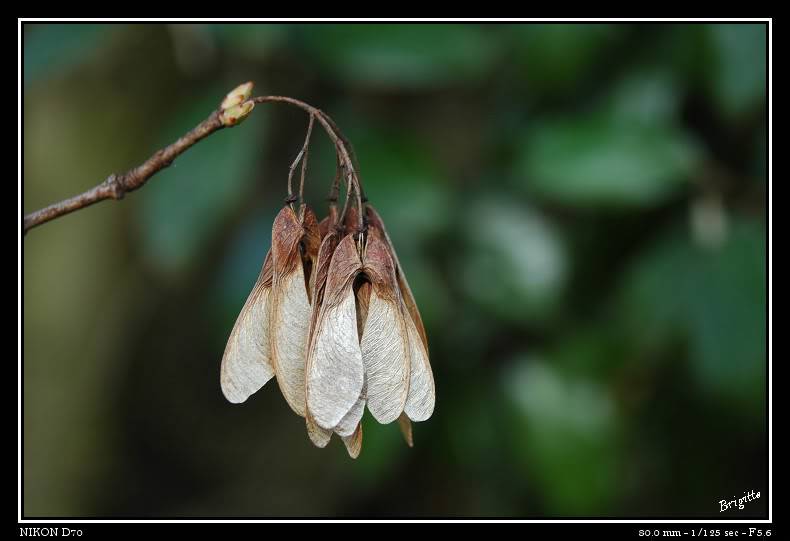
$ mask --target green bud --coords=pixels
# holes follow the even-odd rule
[[[220,118],[224,126],[229,127],[235,126],[244,120],[253,109],[255,104],[251,99],[240,104],[224,109],[220,114]]]
[[[238,86],[226,95],[220,106],[220,109],[225,110],[239,105],[250,98],[252,93],[253,87],[254,86],[253,82],[247,82]]]

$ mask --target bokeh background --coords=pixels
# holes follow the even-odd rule
[[[746,517],[767,514],[766,322],[766,27],[758,24],[290,25],[24,25],[24,213],[82,191],[113,173],[131,168],[202,120],[234,85],[253,79],[257,94],[282,94],[304,99],[331,114],[355,146],[367,194],[385,219],[425,319],[439,400],[432,419],[415,425],[415,448],[406,448],[396,425],[380,426],[365,416],[363,454],[353,462],[337,439],[322,451],[313,447],[273,381],[241,406],[225,402],[217,380],[226,339],[269,247],[272,221],[284,198],[287,171],[302,142],[308,118],[285,105],[259,106],[245,125],[213,135],[121,203],[103,203],[34,230],[23,239],[24,515],[99,517],[335,517]],[[322,216],[334,168],[332,146],[318,131],[314,133],[306,197]],[[719,512],[719,502],[753,489],[763,496],[740,511]]]

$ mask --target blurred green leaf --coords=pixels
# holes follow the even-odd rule
[[[767,82],[766,71],[766,24],[717,24],[707,26],[713,54],[712,77],[708,81],[708,87],[716,103],[725,115],[736,115],[748,112],[755,112],[759,106],[765,103]]]
[[[147,258],[160,270],[170,273],[182,272],[191,264],[216,233],[233,208],[243,200],[251,187],[254,167],[258,159],[263,138],[259,122],[248,122],[238,127],[219,131],[185,152],[168,168],[159,173],[140,193],[141,202],[138,225]],[[203,120],[215,107],[225,93],[216,88],[198,100],[190,101],[189,107],[176,113],[170,127],[164,130],[163,145],[172,142]]]
[[[270,211],[261,209],[253,214],[239,229],[236,237],[230,241],[230,245],[223,260],[216,287],[212,295],[213,306],[211,312],[216,318],[218,323],[213,328],[223,335],[231,328],[243,305],[251,291],[260,272],[266,255],[271,245],[271,233],[274,216]]]
[[[626,279],[623,310],[625,334],[640,348],[647,351],[660,351],[676,338],[687,339],[692,363],[691,369],[701,389],[717,395],[727,401],[749,406],[758,411],[761,406],[766,358],[765,341],[766,286],[765,279],[765,241],[764,226],[757,222],[738,220],[731,224],[725,244],[717,249],[695,245],[686,233],[675,232],[663,238],[638,259]]]
[[[408,447],[402,437],[397,422],[386,425],[382,425],[374,420],[367,410],[363,418],[363,449],[356,461],[354,471],[358,478],[372,485],[377,484],[387,478],[404,455],[408,451]],[[343,453],[347,452],[340,439],[335,436],[337,446],[343,447]]]
[[[482,80],[491,69],[491,61],[497,50],[496,34],[478,26],[459,24],[406,25],[401,24],[357,24],[353,25],[312,25],[301,27],[301,41],[322,68],[344,84],[354,84],[405,89],[419,89],[457,83],[469,83]]]
[[[750,169],[756,180],[764,186],[764,190],[767,190],[768,180],[768,143],[766,135],[767,131],[766,123],[762,123],[754,138],[756,141],[753,154],[749,160],[752,165]]]
[[[502,412],[511,406],[510,402],[502,396],[495,377],[491,374],[476,373],[474,379],[477,384],[464,389],[463,393],[448,396],[443,402],[443,406],[448,413],[443,421],[449,448],[443,460],[460,465],[468,471],[481,472],[492,470],[492,458],[502,455],[502,433],[509,429]],[[414,445],[420,444],[418,439]]]
[[[642,207],[660,203],[685,184],[698,162],[701,154],[694,141],[678,128],[660,124],[648,124],[637,120],[625,121],[618,115],[604,113],[545,121],[531,126],[529,134],[523,144],[523,151],[517,165],[518,180],[532,193],[547,200],[574,206],[599,207]]]
[[[556,314],[568,271],[568,260],[564,241],[554,225],[534,209],[526,206],[519,206],[510,201],[489,199],[475,203],[468,211],[468,215],[474,218],[465,225],[464,232],[470,248],[463,259],[457,262],[463,287],[468,297],[495,316],[521,325],[548,321]]]
[[[549,364],[538,357],[531,356],[517,361],[505,375],[503,384],[506,393],[516,409],[518,426],[514,427],[515,450],[519,463],[540,486],[541,493],[545,495],[550,513],[558,515],[592,515],[608,508],[618,492],[618,421],[613,403],[604,389],[588,381],[568,379],[562,376]]]
[[[621,40],[625,27],[616,25],[596,24],[523,24],[511,27],[511,33],[516,52],[515,58],[525,79],[529,80],[529,92],[541,94],[568,94],[579,91],[580,82],[598,71],[599,64],[604,61]]]
[[[40,25],[29,25],[24,38],[24,50],[23,54],[24,64],[23,74],[25,87],[39,78],[52,77],[85,62],[98,52],[102,51],[101,42],[118,26],[112,25],[88,24],[56,24]]]
[[[591,381],[605,382],[611,379],[618,369],[621,369],[627,357],[620,338],[611,331],[611,325],[608,320],[598,320],[580,328],[575,325],[573,330],[565,332],[560,343],[550,350],[551,358],[564,373],[576,377],[585,378]]]
[[[364,125],[354,130],[354,147],[360,161],[359,166],[366,193],[371,203],[380,213],[397,248],[413,239],[428,238],[447,228],[452,214],[452,196],[437,169],[436,161],[412,135],[394,131],[372,130]]]
[[[676,78],[668,70],[658,69],[648,69],[639,71],[635,70],[628,73],[612,86],[604,101],[603,110],[609,113],[611,122],[621,122],[626,126],[633,124],[653,125],[658,124],[672,126],[678,121],[681,98]]]
[[[277,24],[218,24],[209,26],[211,30],[230,48],[235,52],[244,54],[254,58],[263,59],[269,56],[287,35],[289,29],[287,25]]]
[[[431,250],[427,249],[419,250],[409,244],[407,239],[402,238],[400,242],[393,240],[400,261],[419,308],[423,322],[429,335],[435,329],[442,329],[451,309],[451,297],[446,282],[426,254]]]

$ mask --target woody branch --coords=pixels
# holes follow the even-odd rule
[[[80,194],[28,214],[24,217],[23,230],[25,234],[31,229],[47,222],[107,199],[120,200],[126,193],[139,189],[155,174],[171,165],[177,157],[197,143],[218,130],[236,125],[251,112],[255,104],[276,102],[292,104],[310,114],[310,131],[314,119],[319,122],[335,146],[339,165],[345,173],[349,191],[353,188],[360,200],[364,198],[358,177],[353,164],[348,141],[340,132],[333,120],[321,110],[299,100],[283,96],[262,96],[251,98],[247,95],[237,94],[240,88],[251,92],[252,84],[247,82],[231,92],[221,106],[194,128],[173,143],[159,150],[139,166],[120,174],[113,173],[98,185]],[[236,98],[236,102],[227,103],[232,96]]]

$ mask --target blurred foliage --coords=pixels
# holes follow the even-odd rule
[[[732,224],[725,244],[713,250],[694,245],[681,234],[671,233],[656,246],[647,248],[637,261],[626,282],[622,314],[629,314],[630,322],[624,322],[632,338],[643,352],[664,348],[679,336],[689,346],[692,372],[703,391],[719,393],[725,402],[734,402],[733,406],[761,409],[765,383],[763,370],[766,358],[765,335],[766,322],[764,229],[762,225],[744,221]]]
[[[498,319],[509,321],[513,324],[526,326],[550,319],[559,305],[559,300],[566,278],[567,258],[566,249],[554,226],[533,209],[501,200],[480,201],[470,207],[471,215],[475,217],[464,232],[468,238],[469,252],[465,261],[458,261],[457,266],[465,272],[463,283],[467,296],[478,303]]]
[[[244,137],[237,138],[228,130],[220,132],[204,141],[199,152],[183,154],[171,167],[157,176],[157,190],[140,192],[145,199],[138,222],[143,246],[152,264],[174,272],[182,272],[199,257],[200,249],[227,217],[249,194],[254,178],[249,173],[255,165],[257,150],[266,142],[259,125],[252,124]],[[216,106],[216,95],[222,95],[222,89],[214,87],[207,90],[203,99],[198,98],[188,104],[189,110],[174,113],[172,122],[162,129],[162,136],[156,147],[163,147],[184,134],[183,126],[195,124]]]
[[[349,26],[327,25],[302,27],[302,32],[297,35],[306,53],[326,75],[342,82],[372,87],[394,87],[416,90],[439,86],[474,83],[487,76],[493,67],[499,41],[490,39],[490,29],[469,25],[411,25],[393,24],[367,25],[362,24]]]
[[[103,203],[36,230],[24,239],[24,513],[29,516],[527,516],[718,516],[718,501],[756,489],[766,496],[766,28],[759,24],[521,25],[116,24],[112,25],[24,25],[24,212],[84,190],[110,173],[130,168],[201,121],[228,90],[246,79],[257,82],[257,92],[296,96],[330,112],[354,145],[368,195],[386,221],[426,322],[439,398],[433,419],[415,425],[415,448],[404,446],[397,427],[365,420],[363,455],[351,462],[337,440],[324,450],[314,449],[272,382],[241,407],[223,401],[217,373],[225,341],[270,245],[270,224],[284,197],[288,166],[300,147],[306,123],[303,112],[276,105],[260,106],[243,126],[211,136],[121,203]],[[322,215],[334,168],[333,146],[316,132],[311,149],[306,198]],[[740,518],[766,513],[764,496],[736,514]]]

